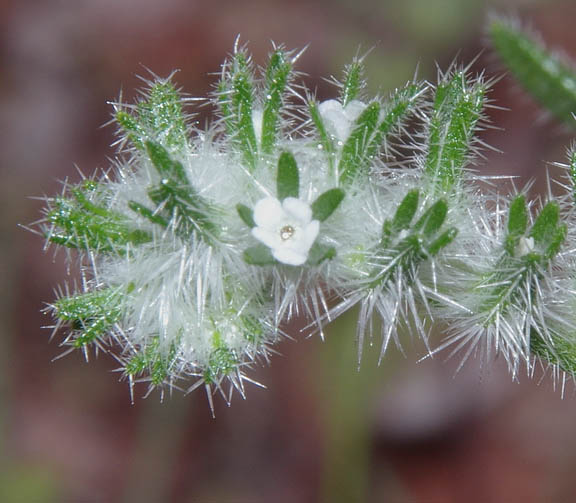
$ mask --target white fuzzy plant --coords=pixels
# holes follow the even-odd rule
[[[574,285],[573,186],[569,175],[565,195],[556,201],[550,194],[542,204],[527,203],[524,194],[508,197],[480,192],[475,181],[482,175],[469,167],[477,159],[490,81],[454,65],[434,85],[416,80],[384,97],[370,97],[365,93],[362,59],[355,59],[346,69],[335,98],[320,103],[296,80],[293,66],[300,55],[275,46],[265,67],[256,69],[245,49],[237,46],[222,67],[220,82],[211,99],[218,118],[204,131],[183,111],[189,106],[170,79],[153,79],[137,104],[117,103],[114,117],[119,127],[118,158],[110,171],[76,185],[67,184],[61,196],[49,199],[42,227],[47,242],[77,250],[83,278],[81,291],[63,294],[50,306],[59,328],[68,331],[63,344],[87,353],[93,348],[114,353],[131,385],[144,379],[152,388],[206,389],[211,407],[213,394],[219,391],[229,401],[235,389],[243,395],[251,366],[269,359],[286,323],[297,316],[308,318],[307,332],[323,334],[323,326],[352,307],[359,306],[358,333],[359,360],[365,338],[380,337],[383,355],[391,340],[399,346],[401,333],[411,332],[424,340],[431,353],[445,348],[466,358],[475,352],[503,355],[514,377],[521,368],[533,369],[537,355],[559,372],[575,373]],[[435,349],[427,339],[433,324],[446,328],[449,337]],[[576,169],[576,154],[571,153],[568,175]],[[413,153],[399,162],[405,146]]]

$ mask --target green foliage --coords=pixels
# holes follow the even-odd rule
[[[273,258],[272,251],[268,247],[263,244],[258,244],[249,248],[244,251],[243,256],[245,262],[251,265],[263,266],[276,264],[278,263],[274,257]]]
[[[221,334],[216,330],[213,335],[213,350],[209,359],[209,366],[204,372],[203,377],[206,384],[210,384],[217,383],[222,376],[227,376],[236,371],[239,363],[238,359],[232,350],[230,350],[222,340]]]
[[[327,131],[320,114],[317,102],[310,100],[308,104],[308,108],[310,116],[319,136],[319,145],[326,153],[328,162],[332,170],[334,163],[334,158],[336,150],[334,143]]]
[[[89,344],[106,335],[113,325],[120,320],[122,313],[122,306],[123,290],[119,288],[107,288],[107,289],[61,298],[56,301],[53,306],[54,315],[61,321],[69,324],[72,330],[72,344],[78,348]]]
[[[346,66],[345,72],[345,76],[341,91],[341,102],[344,107],[353,100],[357,99],[364,85],[363,72],[364,74],[364,65],[362,59],[356,58],[350,64]]]
[[[421,217],[412,225],[413,219],[418,209],[419,192],[414,190],[409,192],[398,206],[393,220],[384,221],[380,246],[382,250],[383,258],[379,267],[373,271],[373,287],[384,284],[392,279],[399,267],[408,278],[413,278],[421,264],[437,254],[453,242],[457,234],[457,229],[453,227],[443,229],[448,210],[446,200],[440,199],[423,211]]]
[[[254,77],[250,63],[244,51],[236,51],[226,66],[219,88],[219,98],[220,110],[226,124],[228,135],[239,148],[248,169],[252,171],[255,169],[258,155],[257,141],[253,123],[254,87],[253,81]]]
[[[342,184],[349,184],[359,176],[366,176],[369,172],[374,156],[377,155],[384,141],[391,135],[398,131],[417,103],[424,89],[424,85],[420,83],[414,83],[394,92],[382,105],[377,100],[369,104],[356,120],[352,132],[342,148],[338,170],[340,174],[340,180]],[[321,141],[324,146],[325,141],[321,135]],[[330,149],[325,149],[330,153]]]
[[[551,340],[547,341],[539,334],[535,331],[532,331],[530,341],[530,351],[539,358],[544,360],[557,367],[571,376],[576,378],[576,341],[572,338],[566,339],[557,335],[551,336]]]
[[[299,196],[299,173],[296,161],[293,155],[289,152],[282,152],[278,160],[277,179],[277,198],[281,201],[289,197],[298,198]]]
[[[182,108],[181,96],[169,80],[161,80],[156,82],[151,86],[146,99],[137,104],[134,114],[130,113],[124,109],[120,109],[116,114],[116,120],[136,147],[141,150],[146,149],[146,142],[152,141],[159,144],[170,151],[182,149],[188,142],[186,124]]]
[[[425,161],[425,170],[433,185],[442,191],[449,192],[460,182],[465,165],[469,162],[474,139],[474,135],[485,103],[487,86],[482,79],[470,79],[464,70],[454,72],[443,79],[437,86],[432,110],[429,121],[427,144],[427,153]]]
[[[177,352],[175,343],[171,344],[168,351],[163,350],[160,345],[160,339],[155,337],[143,348],[142,348],[129,359],[125,366],[125,373],[132,377],[145,374],[149,375],[150,381],[153,386],[160,386],[165,382],[169,374],[171,368],[174,364]]]
[[[546,266],[550,263],[559,252],[566,237],[567,227],[560,219],[559,208],[556,202],[551,201],[543,207],[529,230],[527,210],[525,199],[523,195],[519,195],[514,199],[509,208],[508,225],[508,230],[503,243],[503,254],[496,264],[492,272],[486,275],[477,286],[478,292],[485,292],[479,310],[490,313],[485,324],[491,324],[497,315],[505,313],[511,304],[522,302],[527,281],[531,283],[527,286],[536,293],[538,287],[533,283],[541,278]],[[531,249],[528,247],[529,239],[533,241]],[[531,302],[537,302],[535,294]]]
[[[327,191],[320,195],[311,205],[312,213],[312,218],[321,222],[329,218],[338,207],[342,201],[345,195],[344,191],[338,188],[334,188]]]
[[[252,228],[256,226],[253,215],[253,210],[245,205],[241,204],[237,204],[236,208],[237,212],[241,219],[248,227]]]
[[[280,113],[283,102],[283,98],[292,70],[292,62],[288,54],[281,47],[272,53],[269,60],[265,78],[266,82],[265,99],[262,122],[261,150],[263,154],[272,154],[278,135],[278,125],[280,117]]]
[[[128,245],[137,245],[148,241],[152,238],[147,232],[131,227],[129,218],[92,202],[91,198],[95,195],[99,187],[95,182],[88,180],[81,184],[73,187],[68,190],[71,197],[58,197],[53,200],[46,217],[48,222],[53,225],[45,236],[50,242],[70,248],[90,250],[95,250],[100,252],[124,254]]]
[[[318,242],[314,243],[309,252],[308,255],[307,263],[312,266],[317,266],[324,262],[324,261],[332,259],[336,256],[336,249],[332,246],[326,245]]]
[[[130,203],[129,207],[152,222],[163,226],[172,225],[176,234],[186,240],[195,234],[209,242],[217,235],[217,228],[212,221],[212,217],[215,211],[211,204],[197,192],[195,188],[189,184],[185,171],[181,163],[173,160],[166,150],[161,145],[151,142],[146,142],[146,150],[151,161],[162,178],[159,184],[151,187],[148,191],[148,195],[151,201],[157,205],[156,210],[151,210],[138,203]]]
[[[555,117],[571,127],[576,129],[576,120],[574,116],[576,109],[576,72],[574,66],[548,50],[534,36],[530,35],[521,29],[514,23],[504,19],[494,18],[489,25],[489,34],[494,48],[504,64],[530,95]]]

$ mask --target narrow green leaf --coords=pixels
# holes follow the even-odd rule
[[[558,367],[563,371],[572,376],[576,376],[576,341],[573,336],[569,338],[564,338],[553,334],[550,341],[546,340],[539,334],[532,330],[530,338],[530,349],[533,354],[542,359]]]
[[[274,258],[270,249],[266,246],[262,244],[258,244],[245,250],[243,256],[245,262],[251,265],[256,265],[261,266],[272,265],[277,263],[276,259]]]
[[[322,244],[316,242],[311,248],[308,255],[307,263],[313,266],[316,266],[327,260],[333,259],[336,255],[336,250],[334,247]]]
[[[144,150],[143,139],[146,135],[144,130],[137,120],[132,115],[120,109],[115,116],[116,120],[122,129],[126,132],[128,137],[137,149]]]
[[[122,312],[121,304],[122,296],[121,288],[111,288],[60,298],[53,305],[54,316],[62,321],[70,323],[73,331],[72,338],[72,344],[76,347],[81,347],[92,342],[108,333],[115,323],[119,322]]]
[[[425,170],[434,185],[444,191],[448,191],[460,181],[465,166],[471,155],[476,127],[481,115],[485,100],[486,86],[481,79],[471,79],[462,71],[457,71],[450,77],[438,84],[429,123],[427,145],[427,155],[425,161]]]
[[[187,141],[187,136],[186,125],[182,108],[182,100],[179,93],[170,81],[162,80],[153,84],[148,94],[148,99],[140,103],[137,108],[140,122],[148,132],[148,137],[152,140],[157,142],[169,149],[180,148],[186,145]]]
[[[402,201],[398,206],[392,223],[394,231],[398,232],[404,229],[408,229],[417,211],[419,202],[419,190],[415,189],[408,192]]]
[[[489,26],[489,32],[493,46],[503,62],[528,93],[553,115],[571,127],[576,129],[576,120],[573,115],[576,110],[576,72],[573,65],[563,58],[546,49],[535,37],[528,34],[513,22],[502,19],[494,18]]]
[[[138,245],[151,240],[151,236],[146,232],[132,227],[130,221],[123,215],[93,203],[88,197],[88,190],[85,184],[69,189],[74,198],[62,197],[56,198],[47,212],[47,220],[53,225],[46,233],[46,239],[53,243],[71,248],[88,249],[100,252],[124,254],[128,244]]]
[[[377,102],[370,103],[357,120],[354,128],[350,136],[342,148],[342,152],[339,167],[340,178],[342,183],[349,183],[360,174],[368,175],[373,158],[378,154],[381,147],[389,137],[397,132],[418,103],[426,85],[422,83],[413,83],[392,93],[382,106]]]
[[[145,206],[137,202],[133,201],[129,201],[128,206],[131,210],[140,215],[148,220],[152,223],[159,225],[165,228],[169,227],[168,226],[168,221],[164,218],[158,214],[154,212]]]
[[[534,239],[534,243],[541,248],[544,248],[548,246],[555,234],[558,226],[560,216],[559,211],[559,207],[557,203],[552,200],[543,207],[536,219],[529,234]]]
[[[344,81],[340,95],[342,104],[344,107],[351,101],[357,99],[363,84],[362,76],[364,71],[363,60],[355,58],[350,64],[346,66]]]
[[[262,123],[261,151],[265,154],[271,154],[277,141],[279,119],[284,93],[292,71],[292,63],[287,53],[281,48],[274,51],[270,57],[266,74],[266,92]]]
[[[459,231],[455,228],[450,228],[444,232],[427,246],[426,249],[429,255],[433,256],[437,255],[440,251],[454,241]]]
[[[179,93],[171,82],[167,80],[161,80],[154,83],[150,88],[145,99],[136,105],[136,111],[133,115],[125,109],[120,109],[116,115],[116,120],[137,148],[144,150],[146,141],[153,141],[170,150],[182,149],[187,143],[187,129],[182,106],[182,100]]]
[[[448,207],[446,201],[442,199],[440,199],[429,208],[425,212],[415,225],[415,229],[421,231],[424,237],[430,238],[440,230],[445,220],[448,211]]]
[[[508,224],[507,228],[508,232],[505,241],[504,248],[509,256],[515,256],[520,237],[526,234],[528,223],[528,211],[524,195],[517,195],[510,205],[508,219]]]
[[[382,115],[377,138],[376,138],[378,145],[388,136],[392,134],[401,127],[402,124],[418,102],[423,93],[426,88],[426,84],[421,82],[418,82],[409,84],[403,88],[395,91],[385,102],[382,111]]]
[[[250,208],[242,204],[237,204],[236,208],[239,216],[244,223],[249,227],[252,228],[256,226],[253,216],[253,210]]]
[[[551,259],[555,257],[559,252],[562,246],[566,239],[567,233],[567,224],[562,224],[558,225],[551,238],[548,245],[545,250],[545,256],[547,259]]]
[[[528,216],[526,203],[524,195],[517,195],[510,205],[508,220],[508,234],[516,236],[521,236],[526,233],[528,222]]]
[[[281,201],[288,197],[299,198],[299,173],[297,164],[295,158],[290,152],[282,152],[278,160],[277,181],[277,198]]]
[[[324,221],[331,216],[331,215],[339,206],[345,195],[344,191],[338,188],[334,188],[327,191],[322,194],[312,203],[311,207],[314,220]]]
[[[152,386],[159,386],[164,383],[175,360],[177,351],[176,344],[171,344],[169,350],[163,350],[160,346],[159,337],[155,337],[150,340],[146,346],[142,348],[129,359],[125,367],[125,371],[127,375],[134,376],[145,374],[149,375]]]
[[[308,104],[309,113],[318,133],[320,142],[319,144],[327,155],[328,161],[330,164],[331,169],[334,163],[335,146],[331,138],[326,129],[318,109],[318,104],[314,101],[310,100]]]
[[[222,341],[222,337],[218,331],[215,331],[213,338],[213,352],[210,354],[208,367],[204,372],[203,376],[204,380],[207,384],[217,383],[221,378],[235,372],[238,366],[238,359],[233,351]]]
[[[152,163],[157,170],[161,177],[168,178],[179,184],[186,185],[189,183],[184,168],[180,162],[173,160],[167,150],[161,144],[150,141],[146,141],[145,144],[146,150]]]
[[[249,170],[254,171],[256,164],[258,150],[256,136],[253,123],[253,106],[254,96],[253,73],[247,57],[243,50],[234,54],[232,59],[225,66],[223,80],[220,86],[220,107],[226,123],[229,137],[238,147]]]
[[[176,186],[172,181],[165,179],[159,185],[152,187],[148,190],[148,196],[161,210],[159,214],[174,227],[175,232],[183,239],[189,239],[194,232],[209,242],[217,233],[217,228],[212,219],[213,209],[211,205],[190,186],[184,187]]]
[[[342,148],[339,170],[341,182],[346,184],[351,183],[360,172],[366,172],[370,159],[370,155],[374,154],[373,138],[376,133],[379,122],[381,107],[380,102],[372,102],[365,108],[356,121],[352,132]]]

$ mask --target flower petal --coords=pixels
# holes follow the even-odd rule
[[[283,200],[282,206],[285,213],[290,217],[297,219],[298,223],[302,226],[306,225],[311,221],[312,217],[312,211],[310,206],[304,202],[296,198],[290,197]]]
[[[254,205],[253,215],[254,221],[258,227],[262,227],[270,229],[277,227],[280,222],[285,218],[285,213],[279,200],[273,197],[269,197],[260,200]]]
[[[256,227],[251,230],[252,235],[259,241],[270,248],[275,249],[282,246],[283,243],[279,233],[274,229],[269,229],[262,227]]]
[[[318,235],[320,226],[320,222],[317,220],[312,220],[306,227],[302,229],[302,233],[300,239],[301,249],[308,253],[308,252],[314,243]]]
[[[297,266],[301,265],[305,263],[307,259],[307,253],[300,253],[288,247],[284,247],[273,250],[273,254],[274,258],[280,262],[288,265]]]
[[[354,122],[359,116],[366,107],[366,104],[358,100],[353,100],[348,103],[344,109],[344,113],[346,117],[350,122]]]

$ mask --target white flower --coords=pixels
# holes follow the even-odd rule
[[[516,257],[522,257],[534,251],[535,246],[534,245],[534,239],[531,237],[525,238],[527,237],[522,236],[519,241],[516,247],[515,252]]]
[[[282,203],[277,198],[269,197],[257,202],[254,208],[254,221],[257,225],[252,230],[252,235],[261,242],[271,249],[273,257],[281,263],[296,266],[304,264],[308,257],[308,253],[318,235],[320,222],[312,219],[312,211],[309,205],[299,199],[291,197],[284,199]]]
[[[318,108],[320,114],[330,133],[340,141],[344,142],[348,137],[351,131],[352,125],[367,105],[357,100],[352,100],[345,107],[338,101],[333,99],[322,102]]]

